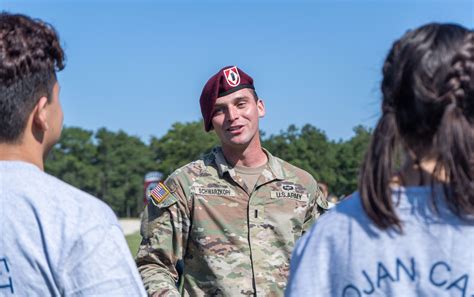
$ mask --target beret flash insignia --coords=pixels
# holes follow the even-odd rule
[[[240,76],[238,70],[236,66],[235,66],[226,69],[222,71],[224,71],[224,75],[228,84],[232,87],[236,87],[237,86],[240,84]]]

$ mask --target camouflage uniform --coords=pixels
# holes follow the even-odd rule
[[[279,159],[266,152],[268,156],[268,163],[258,180],[254,189],[247,189],[243,181],[227,163],[220,148],[215,148],[210,154],[175,171],[165,182],[171,193],[158,207],[150,203],[142,220],[141,232],[143,239],[136,259],[138,267],[148,293],[159,292],[164,296],[236,296],[244,295],[253,296],[278,296],[283,295],[288,276],[290,255],[296,241],[313,223],[327,206],[315,181],[310,174]],[[177,266],[182,268],[182,272],[178,272]]]

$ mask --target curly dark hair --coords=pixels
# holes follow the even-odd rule
[[[24,130],[28,117],[38,100],[44,96],[50,100],[53,87],[56,81],[56,71],[63,70],[65,57],[59,42],[58,34],[52,26],[40,20],[31,18],[25,15],[0,12],[0,19],[0,142],[14,143],[19,140]]]
[[[474,32],[459,25],[431,23],[406,33],[402,38],[395,42],[386,59],[383,68],[382,95],[382,114],[374,131],[373,137],[361,169],[359,189],[364,209],[375,224],[382,229],[393,227],[401,231],[403,225],[395,212],[389,185],[392,177],[396,174],[395,161],[400,148],[408,148],[416,157],[415,163],[419,163],[423,156],[434,156],[436,163],[433,175],[440,176],[442,172],[447,179],[444,190],[448,206],[457,216],[466,218],[474,214]],[[432,199],[436,209],[436,200]]]

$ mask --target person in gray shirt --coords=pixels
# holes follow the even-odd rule
[[[57,34],[53,27],[42,21],[23,15],[0,12],[0,296],[145,296],[144,289],[116,217],[109,207],[99,200],[43,172],[46,155],[60,137],[63,120],[63,114],[59,99],[59,85],[55,72],[64,69],[64,54]]]
[[[335,296],[339,297],[360,296],[433,296],[474,297],[474,32],[459,25],[431,23],[410,31],[394,43],[383,66],[382,95],[382,111],[361,169],[358,191],[324,215],[298,243],[292,256],[290,278],[285,296]]]

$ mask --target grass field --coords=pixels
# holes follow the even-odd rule
[[[139,232],[137,232],[126,236],[126,240],[130,250],[134,258],[136,256],[138,249],[140,243],[141,237]]]

